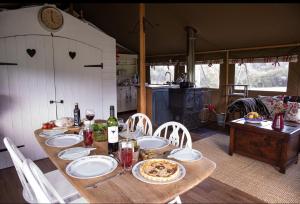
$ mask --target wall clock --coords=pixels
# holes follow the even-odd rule
[[[46,29],[50,31],[57,31],[62,27],[63,23],[63,16],[61,12],[56,8],[54,7],[47,6],[42,8],[41,8],[38,14],[38,18],[41,25]]]

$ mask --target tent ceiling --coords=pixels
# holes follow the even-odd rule
[[[236,48],[283,44],[300,42],[300,4],[241,4],[173,4],[170,3],[166,4],[146,4],[146,18],[148,23],[146,25],[146,55],[153,55],[179,53],[186,53],[186,34],[184,27],[188,25],[194,27],[198,30],[195,51],[203,51]],[[102,30],[116,39],[118,43],[136,52],[139,52],[138,25],[138,4],[105,4],[77,3],[73,5],[77,13],[82,8],[84,13],[84,18],[97,26]],[[5,4],[1,3],[0,7],[10,9],[22,5],[10,3]],[[68,3],[60,4],[56,5],[62,9],[68,7]]]
[[[299,42],[300,40],[300,4],[146,4],[146,17],[150,24],[146,24],[146,54],[151,55],[177,53],[186,53],[186,33],[183,28],[188,25],[195,27],[198,31],[198,38],[196,41],[196,51],[202,51],[223,49],[281,44]],[[75,8],[82,8],[85,14],[85,18],[93,23],[110,35],[116,38],[119,43],[137,52],[138,52],[138,25],[136,25],[138,18],[138,4],[77,4]]]

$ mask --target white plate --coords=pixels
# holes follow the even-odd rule
[[[203,157],[201,152],[197,150],[193,149],[192,148],[192,152],[191,154],[187,154],[183,153],[180,155],[174,157],[170,157],[181,161],[196,161],[202,159],[202,157]],[[172,150],[170,153],[170,155],[175,153],[177,151],[181,150],[181,148],[179,148]]]
[[[121,137],[133,139],[135,136],[135,132],[133,132],[121,131],[123,132],[119,132],[119,134]]]
[[[44,137],[51,137],[65,133],[65,132],[69,130],[67,129],[51,129],[47,130],[43,130],[39,135],[39,136]]]
[[[167,139],[160,137],[147,136],[137,137],[137,142],[141,149],[147,150],[154,149],[160,149],[165,147],[169,145],[169,141]]]
[[[74,134],[60,134],[62,135],[57,135],[46,140],[45,144],[52,147],[58,147],[62,148],[63,147],[67,147],[75,145],[83,141],[83,137],[82,135]]]
[[[168,184],[176,182],[180,180],[185,176],[186,172],[184,166],[177,162],[172,160],[172,162],[174,162],[178,164],[179,170],[180,171],[177,177],[171,180],[167,181],[155,181],[144,178],[140,173],[140,167],[143,163],[148,160],[146,160],[144,161],[138,162],[137,165],[136,163],[132,169],[132,174],[139,180],[146,183],[153,184]]]
[[[69,176],[80,179],[88,179],[97,177],[105,175],[110,173],[116,169],[118,165],[117,161],[113,158],[108,156],[102,155],[93,155],[95,156],[90,156],[82,157],[69,163],[66,168],[66,172]]]
[[[58,153],[58,157],[63,160],[74,160],[80,158],[84,156],[88,156],[90,153],[90,151],[89,150],[83,151],[87,148],[81,147],[72,147],[74,148],[69,148],[61,151]]]
[[[119,132],[119,136],[124,137],[122,138],[127,138],[132,139],[136,138],[136,133],[134,132],[121,131],[123,132]]]

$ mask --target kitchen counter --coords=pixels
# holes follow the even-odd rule
[[[174,89],[181,89],[183,90],[188,89],[186,90],[193,89],[203,89],[199,87],[182,88],[179,88],[181,87],[177,84],[168,85],[154,84],[146,84],[145,87],[151,89],[167,89],[165,88]],[[134,85],[137,87],[139,87],[139,85]]]
[[[193,129],[198,127],[200,123],[199,114],[203,106],[203,100],[204,95],[203,92],[203,88],[180,88],[179,85],[146,85],[146,101],[147,99],[146,113],[151,120],[154,127],[155,128],[164,123],[170,121],[177,121],[185,125],[189,129]]]

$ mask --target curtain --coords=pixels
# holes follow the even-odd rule
[[[275,66],[280,62],[297,62],[298,60],[298,55],[289,55],[285,56],[272,57],[256,58],[245,58],[233,59],[229,59],[229,64],[236,64],[253,63],[268,63],[273,62]]]

